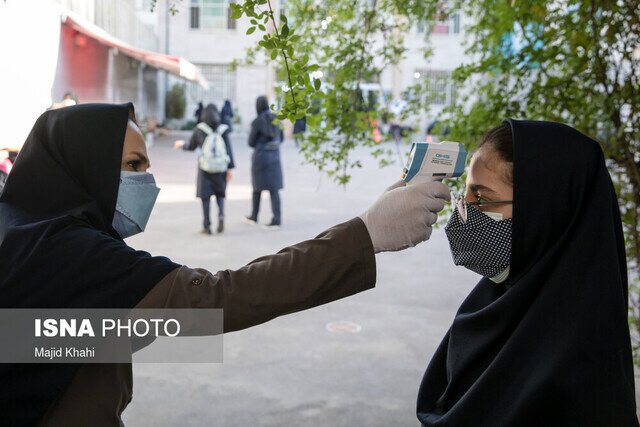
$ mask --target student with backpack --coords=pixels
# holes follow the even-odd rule
[[[203,121],[196,126],[188,143],[177,141],[175,147],[190,151],[197,151],[198,157],[197,196],[202,200],[203,214],[203,234],[211,234],[210,207],[210,196],[215,196],[218,209],[218,221],[217,232],[222,233],[224,229],[224,202],[227,182],[231,179],[231,171],[234,167],[233,155],[229,138],[229,127],[220,123],[220,114],[215,104],[208,104],[203,113]]]

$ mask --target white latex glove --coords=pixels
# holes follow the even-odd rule
[[[360,216],[366,226],[373,244],[375,253],[387,251],[397,251],[412,247],[428,239],[432,231],[432,226],[437,220],[437,213],[443,209],[446,201],[450,201],[450,189],[440,181],[427,181],[412,183],[408,185],[403,181],[398,181],[390,187],[379,197],[375,203]]]

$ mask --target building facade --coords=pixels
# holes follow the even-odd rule
[[[262,35],[257,32],[251,35],[245,34],[250,22],[244,19],[237,21],[230,18],[230,0],[187,0],[176,3],[177,11],[175,15],[167,14],[166,6],[159,4],[159,17],[160,37],[168,48],[167,53],[184,57],[198,66],[210,85],[208,91],[192,83],[186,85],[187,110],[186,119],[194,119],[193,114],[199,102],[207,103],[212,102],[221,106],[225,99],[231,100],[240,119],[239,128],[245,131],[255,115],[255,98],[260,95],[266,95],[274,99],[275,73],[272,65],[258,60],[253,66],[240,66],[234,69],[229,65],[235,60],[243,60],[247,48],[255,46]],[[425,61],[422,50],[425,45],[425,25],[417,25],[410,34],[405,35],[407,53],[402,61],[384,72],[379,83],[389,99],[400,98],[405,90],[420,80],[429,85],[432,99],[430,117],[425,117],[422,124],[434,119],[443,108],[455,99],[456,89],[450,80],[452,70],[465,61],[466,57],[462,46],[465,18],[456,12],[445,21],[435,23],[429,42],[434,52],[429,61]],[[169,86],[179,82],[171,77]]]
[[[208,90],[194,83],[186,83],[187,112],[185,118],[191,120],[195,119],[194,113],[199,102],[214,103],[220,108],[227,98],[231,101],[235,111],[236,130],[246,131],[256,114],[255,107],[255,99],[260,95],[265,95],[272,99],[274,94],[273,85],[275,72],[272,65],[258,58],[254,65],[241,65],[234,69],[231,65],[235,61],[243,62],[246,49],[255,46],[261,37],[258,31],[251,35],[245,35],[250,23],[244,17],[239,20],[231,19],[230,0],[187,0],[175,3],[176,13],[172,15],[167,10],[166,2],[158,2],[158,12],[161,41],[167,46],[167,53],[183,57],[196,65],[209,84]],[[170,76],[168,87],[184,83]]]
[[[458,91],[451,78],[453,70],[469,60],[464,50],[463,44],[464,30],[468,18],[456,11],[446,21],[438,21],[433,25],[431,34],[425,34],[427,25],[416,25],[409,34],[405,34],[405,46],[407,50],[402,60],[396,65],[389,67],[381,76],[381,85],[390,99],[402,99],[404,92],[411,86],[417,83],[423,84],[427,87],[429,111],[424,117],[418,118],[418,125],[423,132],[430,123],[438,119],[443,109],[455,101]],[[427,60],[424,56],[424,49],[428,44],[432,53]]]

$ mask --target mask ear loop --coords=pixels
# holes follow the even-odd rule
[[[466,204],[464,199],[465,198],[460,195],[458,195],[453,192],[451,192],[451,201],[452,205],[456,208],[461,219],[463,223],[466,223],[467,219],[467,213]]]

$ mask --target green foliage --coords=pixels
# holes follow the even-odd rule
[[[170,90],[167,94],[166,109],[166,116],[169,118],[182,119],[184,116],[186,105],[185,84],[174,84]]]
[[[178,3],[182,3],[183,0],[167,0],[168,4],[168,11],[172,16],[177,14],[179,11],[178,7]],[[150,5],[150,9],[153,13],[155,10],[157,6],[158,0],[151,0]]]
[[[286,75],[285,83],[281,89],[284,101],[277,113],[277,118],[281,120],[288,119],[292,121],[310,114],[311,104],[310,100],[321,87],[320,81],[311,77],[310,73],[314,70],[318,69],[318,65],[309,62],[309,56],[301,53],[299,49],[294,49],[294,44],[301,39],[288,24],[287,17],[283,14],[277,19],[272,5],[271,0],[246,0],[242,3],[231,3],[232,17],[236,19],[246,16],[251,24],[245,34],[249,35],[258,30],[264,33],[262,39],[257,43],[271,60],[280,60],[283,71]],[[266,30],[269,25],[271,31]]]
[[[414,2],[391,0],[376,0],[360,1],[329,0],[322,2],[311,0],[287,0],[287,16],[279,15],[279,26],[275,25],[270,2],[266,0],[248,0],[233,6],[233,17],[249,16],[252,26],[248,31],[264,30],[256,23],[272,21],[275,29],[274,34],[265,33],[257,48],[265,53],[265,57],[277,61],[277,76],[282,85],[277,89],[278,107],[277,116],[279,120],[307,118],[307,132],[301,137],[300,150],[306,160],[340,184],[348,184],[351,169],[361,167],[361,163],[350,159],[350,153],[359,146],[371,147],[370,154],[379,159],[380,167],[393,163],[394,152],[377,144],[377,128],[387,104],[371,105],[363,95],[363,83],[380,83],[380,76],[384,69],[398,62],[406,51],[403,36],[419,21],[424,21],[433,16],[437,8],[437,1]],[[424,113],[427,103],[417,101],[410,111]],[[249,51],[249,63],[256,58],[256,51]],[[261,12],[259,7],[265,3],[269,9]]]

